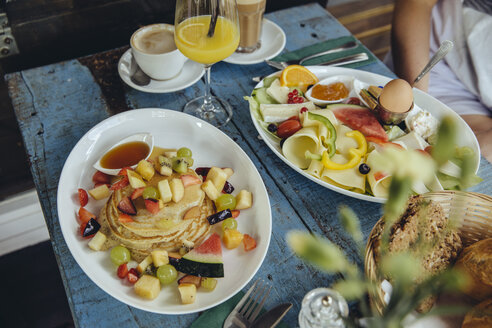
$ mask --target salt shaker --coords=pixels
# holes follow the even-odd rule
[[[348,316],[348,306],[346,301],[337,291],[327,288],[317,288],[307,293],[302,301],[302,305],[298,320],[299,322],[300,328],[344,328],[345,326],[342,318]]]

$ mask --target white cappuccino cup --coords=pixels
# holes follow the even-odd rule
[[[141,28],[134,32],[130,40],[130,44],[132,49],[132,53],[136,62],[142,70],[153,79],[158,80],[167,80],[175,77],[180,73],[187,58],[177,49],[174,40],[174,26],[167,24],[152,24]]]

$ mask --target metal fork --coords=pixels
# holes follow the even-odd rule
[[[247,292],[228,316],[224,323],[223,328],[230,328],[234,327],[247,328],[252,324],[260,312],[271,290],[271,286],[261,280],[257,280]]]
[[[302,65],[302,63],[310,59],[325,55],[339,52],[355,48],[359,45],[354,41],[350,41],[338,47],[319,53],[308,56],[301,59],[292,60],[280,62],[276,62],[268,60],[265,60],[266,63],[271,66],[275,67],[279,69],[282,69],[286,67],[290,65],[296,65],[294,64]],[[282,68],[277,67],[277,66],[281,66]]]

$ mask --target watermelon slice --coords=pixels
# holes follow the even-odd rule
[[[336,118],[344,124],[354,130],[358,130],[367,137],[374,137],[380,139],[384,142],[388,142],[388,136],[375,115],[369,108],[361,106],[348,104],[334,104],[327,107],[328,109],[332,110]]]
[[[224,277],[223,261],[222,256],[222,249],[220,237],[217,233],[214,233],[200,245],[183,256],[176,265],[177,270],[183,273],[195,276],[206,277],[213,277],[215,278]]]

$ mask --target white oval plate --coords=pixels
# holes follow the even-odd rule
[[[57,198],[59,221],[64,238],[73,256],[82,269],[92,281],[107,293],[120,301],[132,306],[146,311],[164,314],[182,314],[198,312],[222,303],[240,291],[253,277],[261,265],[268,249],[272,227],[271,211],[267,191],[255,166],[246,154],[233,140],[213,126],[197,118],[177,111],[153,108],[128,111],[111,117],[99,123],[84,135],[74,147],[64,165],[59,182]],[[91,178],[95,171],[92,165],[97,161],[104,151],[126,136],[143,131],[151,133],[154,137],[155,145],[168,148],[188,147],[192,150],[195,163],[194,168],[204,166],[232,167],[235,172],[229,181],[236,187],[236,192],[242,189],[250,190],[254,197],[253,207],[242,211],[238,219],[238,230],[254,237],[257,242],[257,248],[247,253],[240,246],[233,250],[223,249],[225,277],[219,279],[216,289],[210,293],[198,289],[196,303],[182,306],[176,283],[163,287],[158,297],[151,301],[139,297],[135,294],[132,286],[117,277],[116,268],[110,261],[109,252],[94,252],[87,246],[88,240],[80,237],[78,232],[79,226],[76,217],[79,207],[77,195],[77,188],[91,189],[93,184]],[[90,199],[87,209],[96,213],[102,208],[105,200],[97,201]]]
[[[478,142],[472,130],[461,117],[446,105],[421,90],[414,88],[413,90],[415,103],[421,108],[428,111],[439,120],[442,116],[451,115],[457,120],[459,132],[458,145],[471,147],[476,155],[474,161],[475,172],[478,171],[480,160],[480,150]],[[306,173],[302,170],[288,161],[283,155],[279,144],[271,135],[264,131],[255,118],[253,112],[250,111],[251,118],[256,129],[261,137],[267,145],[279,158],[296,171],[307,178],[327,188],[342,194],[359,199],[373,202],[384,203],[387,198],[375,197],[346,190],[316,178]],[[327,78],[338,75],[347,75],[371,85],[384,85],[391,80],[390,78],[377,74],[360,70],[337,67],[313,66],[306,66],[309,70],[317,76],[320,81]],[[255,88],[262,87],[262,81],[255,86]],[[271,75],[281,74],[278,72]]]
[[[132,56],[131,49],[128,49],[121,57],[118,64],[118,72],[122,80],[129,86],[139,91],[151,93],[168,93],[178,91],[186,88],[197,82],[204,74],[205,70],[202,64],[189,60],[186,61],[180,73],[175,77],[168,80],[157,80],[151,79],[151,81],[148,85],[140,86],[132,82],[129,74],[130,70],[131,56]]]
[[[247,65],[260,63],[265,60],[270,59],[276,56],[284,49],[286,42],[286,36],[283,30],[278,25],[271,21],[266,19],[263,19],[262,33],[260,38],[261,44],[260,48],[251,53],[238,53],[236,52],[222,61],[229,63]]]

